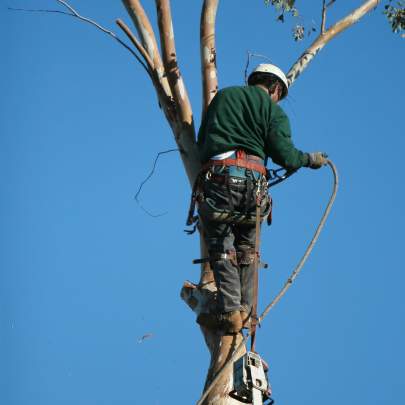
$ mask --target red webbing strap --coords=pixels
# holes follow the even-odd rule
[[[210,160],[202,166],[202,171],[207,171],[213,166],[235,166],[248,169],[259,172],[263,175],[266,175],[266,169],[264,165],[244,159],[235,158],[237,159]]]
[[[251,314],[251,325],[250,329],[251,341],[251,351],[255,352],[256,335],[256,331],[258,318],[257,310],[258,302],[258,273],[260,261],[260,199],[258,195],[256,197],[256,217],[255,240],[255,250],[254,273],[253,301],[253,304]]]

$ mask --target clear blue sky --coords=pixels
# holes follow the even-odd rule
[[[9,12],[5,6],[54,8],[56,1],[4,1],[0,9],[0,115],[0,403],[6,405],[125,405],[192,404],[200,397],[209,356],[193,315],[178,296],[184,279],[198,281],[198,268],[190,260],[199,256],[197,236],[189,237],[183,233],[190,191],[177,153],[162,156],[154,176],[141,193],[142,204],[154,213],[168,212],[157,219],[146,215],[133,199],[141,181],[148,175],[157,152],[175,147],[171,133],[157,105],[156,96],[142,69],[124,49],[95,29],[66,16]],[[326,150],[338,166],[341,177],[341,188],[333,211],[315,250],[293,288],[265,321],[258,335],[258,350],[270,364],[274,396],[279,404],[345,405],[396,405],[403,402],[405,312],[403,304],[405,203],[403,157],[405,143],[403,119],[405,87],[403,77],[405,40],[391,33],[380,8],[327,46],[292,87],[289,98],[281,104],[290,117],[296,145],[305,151]],[[332,175],[327,168],[317,171],[304,170],[274,190],[274,225],[263,230],[262,255],[272,268],[261,276],[261,308],[273,297],[299,259],[319,219],[331,189]],[[286,71],[308,43],[298,44],[291,41],[291,26],[276,24],[273,12],[258,1],[221,2],[218,14],[218,65],[221,87],[242,83],[247,50],[265,54]],[[179,59],[195,111],[197,124],[200,120],[200,77],[198,36],[199,2],[172,0]],[[79,11],[114,29],[114,18],[122,17],[129,21],[121,2],[72,1]],[[337,1],[329,20],[342,16],[361,1]],[[317,6],[303,10],[306,23],[319,22]],[[154,2],[146,1],[149,14],[154,17]],[[139,339],[150,332],[152,336],[139,344]]]

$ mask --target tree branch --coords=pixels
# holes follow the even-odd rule
[[[197,149],[195,143],[195,133],[194,124],[192,118],[191,106],[184,88],[183,80],[178,80],[172,89],[168,79],[170,76],[167,66],[163,64],[154,33],[148,17],[139,0],[122,0],[137,29],[140,38],[145,49],[148,53],[154,64],[154,74],[161,85],[155,87],[158,92],[159,99],[172,130],[175,135],[175,139],[180,151],[181,156],[188,178],[192,186],[200,167]],[[169,12],[168,25],[170,28],[169,32],[173,32],[169,7]],[[180,97],[179,93],[186,96],[183,105],[179,101]],[[164,49],[166,41],[162,41],[161,47]]]
[[[376,7],[381,0],[366,0],[360,7],[356,9],[344,18],[335,24],[322,34],[320,34],[306,51],[301,55],[288,72],[287,76],[290,86],[308,65],[311,61],[328,42],[336,36],[357,22],[366,14]],[[333,4],[332,0],[329,4]]]
[[[103,27],[95,21],[88,18],[80,15],[72,6],[65,1],[61,0],[56,0],[57,2],[61,4],[69,10],[72,14],[69,14],[85,22],[92,24],[105,33],[117,38],[117,35],[113,32]]]
[[[204,114],[213,97],[214,97],[218,90],[218,82],[216,66],[215,30],[216,13],[217,11],[219,0],[204,0],[201,16],[200,27],[200,43],[201,65],[203,93],[202,114],[203,116]]]
[[[166,78],[163,82],[163,77],[154,67],[155,65],[153,61],[150,56],[126,24],[121,20],[116,20],[117,25],[121,28],[130,40],[138,50],[144,58],[150,70],[151,74],[151,79],[157,93],[160,105],[163,109],[166,117],[169,123],[171,124],[176,121],[176,109],[173,102],[167,83]],[[169,95],[165,88],[164,82],[166,83],[168,89]]]
[[[165,95],[169,98],[173,98],[164,69],[155,34],[148,17],[144,9],[139,0],[122,0],[122,1],[128,12],[136,28],[144,48],[145,48],[153,62],[154,68],[161,84]]]
[[[255,53],[248,51],[247,52],[247,59],[244,72],[245,83],[247,86],[248,82],[248,71],[250,64],[250,62],[253,57],[262,58],[266,60],[270,63],[273,63],[271,58],[268,57],[264,55]]]
[[[59,10],[45,9],[31,9],[21,8],[7,7],[8,10],[13,11],[33,12],[46,13],[56,13],[71,16],[75,17],[75,15],[71,13]]]
[[[138,50],[144,58],[150,70],[151,74],[151,79],[157,93],[159,101],[159,105],[162,107],[166,117],[170,125],[176,121],[176,109],[174,105],[170,90],[167,83],[167,79],[155,69],[155,64],[146,50],[135,36],[130,29],[121,19],[116,20],[117,25],[121,28],[130,40]]]
[[[173,97],[179,109],[180,125],[193,126],[193,118],[191,106],[185,86],[178,66],[175,45],[173,27],[169,0],[155,0],[157,9],[160,39],[162,50],[163,63],[167,76]]]
[[[322,11],[322,15],[321,28],[320,30],[322,36],[325,32],[326,21],[326,17],[327,9],[326,0],[323,0]]]
[[[89,18],[85,17],[81,15],[70,5],[65,1],[59,0],[55,0],[59,3],[65,7],[70,11],[67,12],[59,10],[37,9],[12,8],[10,7],[7,9],[14,11],[36,12],[47,13],[56,13],[65,15],[73,17],[78,19],[83,22],[85,22],[95,27],[104,33],[110,36],[131,53],[137,60],[142,66],[152,79],[151,72],[146,65],[133,49],[122,40],[112,31],[105,28],[95,21]]]
[[[116,24],[120,27],[130,40],[137,49],[138,51],[143,57],[149,68],[151,72],[154,70],[154,63],[145,49],[135,36],[130,29],[121,19],[117,19]]]
[[[334,4],[336,0],[330,0],[327,4],[326,1],[327,0],[323,0],[322,11],[322,18],[321,27],[320,31],[322,35],[325,33],[326,25],[326,19],[327,9]]]

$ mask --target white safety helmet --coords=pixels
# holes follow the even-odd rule
[[[252,76],[253,76],[257,73],[266,73],[274,75],[284,84],[283,89],[282,98],[286,97],[288,93],[288,81],[286,76],[282,70],[278,67],[276,65],[270,64],[259,64],[251,73],[249,76],[248,80],[248,84],[249,82]]]

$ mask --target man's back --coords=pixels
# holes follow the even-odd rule
[[[263,90],[255,86],[236,86],[223,89],[219,92],[212,101],[204,118],[198,136],[198,143],[200,150],[200,157],[203,162],[208,160],[212,156],[233,149],[243,149],[247,152],[259,156],[264,159],[265,155],[265,146],[268,129],[270,125],[271,113],[274,106],[277,107]]]
[[[198,136],[198,144],[201,162],[205,162],[215,155],[231,150],[240,149],[264,159],[268,156],[277,164],[286,168],[295,169],[308,165],[308,155],[295,148],[291,138],[291,132],[288,118],[279,105],[272,101],[268,94],[261,88],[257,86],[238,86],[222,89],[213,99],[202,122]]]

